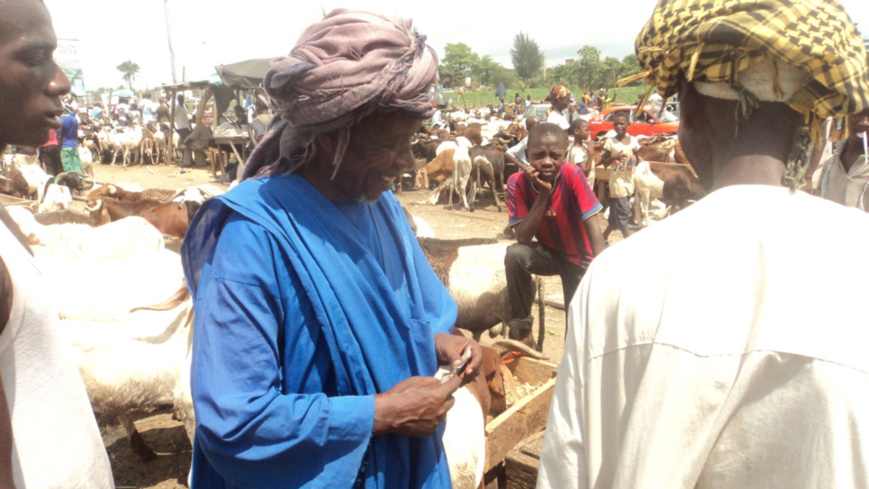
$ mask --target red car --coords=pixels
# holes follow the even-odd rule
[[[616,113],[628,111],[631,123],[628,127],[627,133],[634,136],[651,136],[657,134],[663,134],[668,135],[677,133],[679,125],[679,118],[671,111],[665,110],[659,119],[656,111],[644,108],[638,117],[634,117],[637,106],[615,106],[608,109],[590,119],[590,133],[592,137],[599,138],[614,128],[612,120]]]

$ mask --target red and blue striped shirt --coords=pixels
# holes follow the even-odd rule
[[[589,186],[585,175],[579,167],[570,163],[564,163],[557,174],[546,212],[542,219],[536,234],[538,242],[558,252],[568,260],[584,269],[590,264],[593,254],[587,234],[582,222],[600,212],[602,207]],[[529,178],[524,172],[520,171],[509,177],[507,187],[507,200],[509,215],[509,226],[513,227],[524,220],[538,195]]]

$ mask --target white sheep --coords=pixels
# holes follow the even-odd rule
[[[180,257],[177,253],[164,249],[139,251],[116,260],[107,260],[84,257],[73,260],[55,255],[37,253],[36,258],[52,290],[46,291],[52,297],[62,319],[74,319],[96,321],[119,321],[134,307],[161,302],[178,288],[183,279]]]
[[[180,388],[185,359],[191,341],[193,309],[185,284],[176,294],[155,309],[142,309],[131,312],[121,320],[113,323],[94,321],[62,320],[58,328],[61,337],[74,346],[75,358],[94,411],[118,419],[127,433],[134,451],[140,458],[147,460],[154,457],[154,453],[143,441],[137,431],[132,419],[133,414],[152,411],[159,406],[172,405],[175,394]]]
[[[164,249],[164,238],[160,232],[143,218],[132,216],[95,228],[85,224],[67,224],[43,225],[37,222],[33,214],[26,209],[11,205],[8,210],[13,219],[18,225],[37,255],[53,255],[59,258],[71,259],[82,258],[114,260],[147,250],[157,250]]]
[[[505,323],[511,318],[510,304],[507,288],[504,260],[507,248],[511,243],[482,239],[449,240],[437,239],[419,239],[420,246],[435,272],[444,283],[458,306],[457,327],[471,332],[477,341],[484,330],[490,330],[490,336],[506,333]],[[545,329],[543,307],[541,302],[543,282],[541,278],[535,275],[531,277],[536,287],[538,299],[540,337]]]
[[[70,189],[65,185],[61,185],[54,183],[50,183],[45,190],[44,195],[38,206],[38,212],[41,213],[57,211],[68,209],[73,199]]]

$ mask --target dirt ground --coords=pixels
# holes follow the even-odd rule
[[[191,448],[182,424],[172,418],[171,409],[166,409],[138,418],[136,424],[145,441],[158,455],[156,459],[148,462],[140,462],[133,456],[122,427],[113,420],[100,419],[100,427],[111,461],[117,489],[173,489],[185,487],[190,464]],[[510,240],[502,233],[507,223],[506,205],[499,213],[488,191],[482,193],[475,212],[460,210],[450,210],[444,205],[417,204],[430,194],[422,190],[404,192],[397,197],[411,214],[421,217],[431,225],[438,238],[453,239],[477,237]],[[175,165],[135,166],[124,168],[120,166],[95,165],[95,180],[99,183],[137,183],[144,188],[178,189],[192,185],[207,183],[226,190],[230,185],[216,181],[208,168],[182,169]],[[545,309],[545,335],[543,349],[553,363],[558,363],[562,357],[565,328],[564,310],[548,304]],[[545,278],[545,297],[550,304],[559,304],[563,302],[560,280],[557,276]],[[484,334],[482,340],[484,344],[494,341]],[[619,238],[616,232],[611,238],[616,242]],[[536,305],[533,314],[539,317]]]

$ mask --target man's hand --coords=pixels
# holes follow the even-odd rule
[[[464,368],[459,372],[457,372],[457,376],[461,378],[463,384],[472,381],[479,374],[482,364],[482,349],[478,343],[472,339],[450,334],[440,333],[435,336],[435,346],[437,357],[439,364],[444,364],[456,367],[462,363],[462,355],[469,349],[471,349],[471,356]]]
[[[432,435],[440,423],[444,421],[447,412],[455,402],[452,395],[461,385],[461,377],[454,376],[449,378],[443,383],[434,377],[412,377],[399,383],[385,393],[375,395],[375,410],[374,435],[382,435],[394,433],[410,437],[424,437]]]
[[[545,194],[547,195],[551,192],[552,186],[551,184],[540,179],[539,175],[539,171],[530,165],[527,165],[522,168],[526,174],[530,179],[533,185],[538,191],[541,194]]]

